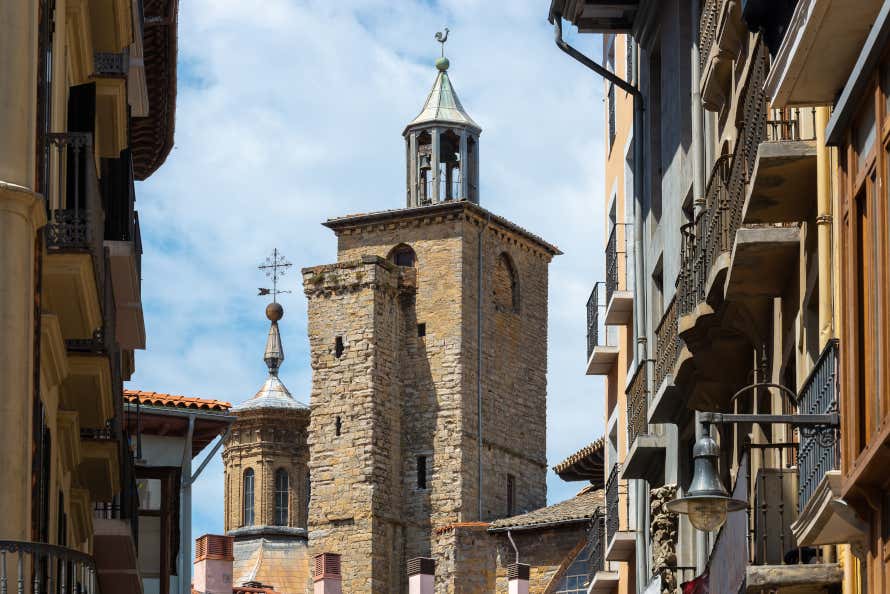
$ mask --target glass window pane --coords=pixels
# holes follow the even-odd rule
[[[875,121],[875,109],[874,102],[867,99],[861,110],[854,126],[854,145],[857,155],[858,172],[860,172],[864,166],[865,160],[874,146],[876,136]]]

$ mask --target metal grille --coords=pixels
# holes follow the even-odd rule
[[[657,390],[666,376],[672,370],[678,358],[681,346],[681,342],[678,333],[676,296],[670,303],[659,325],[656,329],[656,341],[655,386]]]
[[[647,400],[648,396],[646,362],[639,363],[630,386],[627,393],[628,444],[633,444],[637,436],[647,434],[648,430],[647,418],[648,416],[648,404]]]
[[[124,53],[115,53],[101,52],[94,54],[94,66],[95,74],[99,76],[123,76],[127,74],[128,56]]]
[[[99,594],[100,590],[93,558],[87,554],[60,546],[34,542],[3,540],[0,544],[0,594],[14,591],[20,594],[35,594],[47,592],[69,592],[81,594]]]
[[[612,468],[606,483],[605,492],[606,514],[606,543],[611,542],[615,535],[620,530],[619,504],[620,500],[619,485],[620,464],[616,463]]]
[[[799,472],[799,509],[804,509],[822,479],[828,471],[839,469],[839,442],[836,428],[825,434],[801,432],[798,454]],[[829,341],[800,391],[798,409],[800,414],[822,414],[838,412],[839,380],[839,342],[836,339]]]
[[[587,302],[587,358],[589,359],[592,354],[595,347],[599,345],[599,311],[601,307],[605,307],[600,303],[600,286],[604,283],[596,282]]]
[[[612,226],[605,251],[606,259],[606,304],[610,301],[615,291],[622,290],[628,290],[628,262],[626,246],[628,229],[629,225],[621,223],[617,223]],[[623,237],[619,243],[619,226]],[[617,250],[620,242],[622,250]]]
[[[766,133],[767,141],[772,142],[815,140],[816,123],[815,116],[815,108],[804,108],[772,109],[766,124]]]
[[[702,74],[703,75],[708,56],[716,38],[718,20],[720,12],[726,0],[707,0],[704,4],[700,18],[699,39],[699,63]]]
[[[605,529],[605,519],[601,513],[597,513],[592,520],[592,525],[590,533],[590,545],[591,549],[590,562],[590,570],[589,575],[592,576],[599,571],[604,571],[605,565],[605,554],[607,543]]]

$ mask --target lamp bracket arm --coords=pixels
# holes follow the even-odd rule
[[[706,412],[700,412],[700,422],[708,425],[715,424],[757,423],[764,424],[789,424],[796,427],[839,427],[839,413],[815,414],[737,414]]]

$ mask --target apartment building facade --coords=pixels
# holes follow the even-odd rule
[[[140,274],[141,245],[133,181],[147,178],[163,161],[172,146],[175,100],[176,0],[8,0],[0,5],[0,186],[0,425],[0,470],[7,481],[0,494],[4,518],[0,525],[1,581],[20,591],[142,592],[137,563],[138,527],[136,481],[121,383],[134,371],[134,351],[145,347]]]
[[[629,360],[626,389],[626,449],[619,476],[649,495],[629,508],[634,520],[636,591],[712,591],[883,591],[883,566],[878,478],[862,478],[872,491],[854,486],[881,443],[881,364],[887,336],[881,325],[886,274],[880,249],[887,237],[879,198],[884,164],[879,142],[884,110],[880,58],[883,38],[872,25],[880,15],[882,2],[636,1],[609,3],[553,0],[550,22],[575,25],[581,33],[604,33],[603,67],[629,84],[635,107],[633,141],[642,144],[631,156],[634,263],[633,316],[627,323],[633,339],[617,343],[611,361],[587,371],[607,375],[607,415],[612,412],[612,381]],[[742,508],[705,527],[701,514],[676,513],[699,492],[703,467],[728,490],[721,504]],[[624,72],[610,64],[612,40],[629,36],[637,64]],[[562,41],[558,30],[558,46],[606,79],[607,104],[611,105],[610,75]],[[873,58],[857,57],[868,36]],[[611,152],[606,165],[607,188],[614,175]],[[593,582],[590,591],[617,591]],[[612,110],[607,108],[607,129],[612,129]],[[607,484],[606,507],[613,505]]]

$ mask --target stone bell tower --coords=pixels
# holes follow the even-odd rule
[[[303,269],[303,288],[308,301],[308,329],[313,377],[309,434],[311,491],[308,528],[310,554],[340,553],[344,592],[407,592],[406,562],[415,556],[436,559],[436,592],[475,591],[473,572],[489,578],[472,560],[476,554],[493,564],[494,552],[473,547],[451,528],[477,524],[544,506],[546,498],[546,396],[548,265],[559,250],[535,235],[478,206],[478,126],[463,109],[447,75],[448,62],[443,56],[437,63],[437,78],[420,114],[404,130],[408,151],[408,199],[407,208],[331,219],[324,224],[338,236],[337,263]]]
[[[237,417],[225,442],[223,451],[225,527],[227,534],[234,537],[233,585],[261,584],[275,586],[276,592],[303,592],[308,579],[307,537],[308,481],[308,449],[306,435],[309,418],[309,408],[293,398],[277,374],[285,358],[278,325],[284,313],[282,306],[274,302],[267,305],[266,312],[270,325],[263,359],[268,369],[268,376],[259,391],[253,397],[231,409]]]

